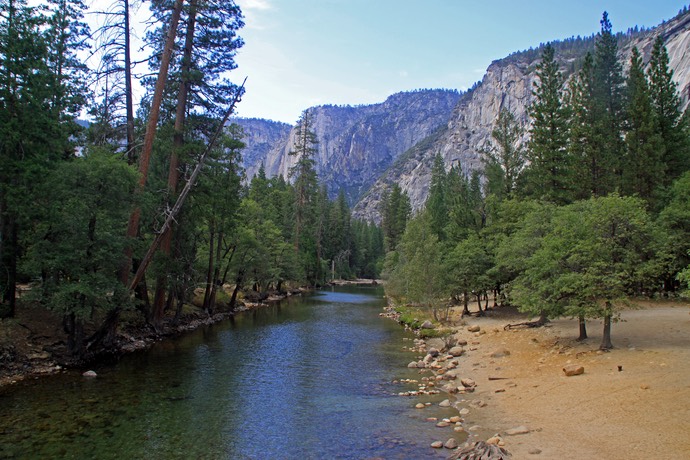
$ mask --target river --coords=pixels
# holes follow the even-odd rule
[[[421,377],[405,365],[416,356],[401,348],[414,337],[392,321],[378,316],[385,302],[381,288],[348,287],[327,290],[237,315],[231,320],[156,344],[152,349],[125,356],[118,364],[95,369],[99,377],[88,380],[75,371],[24,382],[0,391],[0,458],[147,459],[408,459],[445,458],[450,452],[430,449],[431,441],[448,439],[453,434],[424,420],[428,417],[451,417],[452,410],[437,407],[442,395],[411,398],[394,395],[417,387],[395,383],[395,379]],[[419,401],[435,403],[426,410],[413,408]]]

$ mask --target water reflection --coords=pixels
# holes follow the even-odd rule
[[[430,450],[431,441],[452,436],[421,420],[430,414],[411,409],[417,401],[390,395],[401,389],[389,383],[396,378],[413,376],[405,367],[411,356],[401,350],[404,333],[395,323],[378,317],[383,302],[381,289],[345,288],[291,300],[281,305],[245,313],[230,321],[160,344],[149,351],[126,357],[118,366],[97,369],[100,377],[90,381],[72,373],[23,384],[0,397],[0,458],[203,458],[214,459],[315,458],[443,458],[447,453]],[[452,413],[435,408],[435,416],[448,416]]]

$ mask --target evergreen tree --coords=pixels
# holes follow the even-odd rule
[[[612,32],[612,25],[608,18],[608,14],[604,11],[601,23],[601,30],[595,43],[595,48],[593,74],[593,89],[595,113],[595,123],[594,128],[600,154],[601,175],[595,195],[604,195],[620,186],[622,171],[622,159],[624,155],[623,130],[624,116],[624,78],[622,72],[622,67],[618,59],[618,47],[616,38]]]
[[[663,185],[667,187],[677,178],[690,168],[690,138],[687,132],[687,127],[680,109],[681,103],[677,90],[677,85],[673,80],[673,71],[669,66],[669,58],[662,36],[656,36],[648,69],[649,87],[660,134],[663,141],[663,151],[662,159],[665,170],[660,178]]]
[[[652,200],[656,186],[659,182],[663,173],[663,167],[661,160],[663,149],[662,139],[657,130],[657,121],[652,107],[647,80],[644,73],[642,59],[636,46],[632,51],[630,71],[627,83],[627,103],[628,125],[625,139],[627,148],[623,170],[622,192],[631,195],[636,195],[648,201]]]
[[[318,210],[317,206],[318,182],[314,157],[317,151],[316,145],[318,141],[313,130],[313,116],[309,110],[305,110],[298,121],[296,129],[295,143],[289,154],[297,158],[290,170],[290,176],[293,181],[294,191],[294,225],[293,242],[295,251],[299,253],[303,259],[305,267],[309,267],[306,274],[310,282],[316,282],[317,250],[316,231],[320,230],[317,226]]]
[[[521,136],[521,130],[513,114],[503,107],[499,113],[495,128],[492,131],[492,138],[496,145],[491,145],[489,149],[484,151],[485,156],[484,161],[488,193],[496,196],[499,200],[511,198],[514,194],[517,182],[525,163],[525,157],[523,149],[516,146]]]
[[[564,80],[554,56],[554,47],[549,43],[543,48],[541,61],[537,66],[536,71],[537,79],[534,83],[534,101],[529,108],[529,114],[532,119],[527,156],[529,163],[526,173],[526,194],[531,197],[543,199],[559,204],[566,204],[573,200],[571,160],[567,150],[569,131],[568,125],[570,114],[567,106],[564,102],[563,91]]]
[[[428,197],[425,205],[427,213],[431,221],[431,229],[436,234],[440,241],[445,240],[445,227],[448,221],[447,190],[445,165],[440,154],[436,154],[434,158],[431,174],[431,180]]]
[[[382,197],[381,203],[382,211],[382,227],[384,235],[384,240],[386,252],[390,252],[395,250],[404,231],[411,212],[410,202],[406,192],[403,191],[398,184],[393,184],[390,191],[387,190]]]

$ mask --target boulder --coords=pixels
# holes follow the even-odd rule
[[[466,388],[473,388],[476,386],[476,382],[472,379],[468,378],[464,378],[462,379],[461,380],[461,384]]]
[[[456,347],[452,347],[448,352],[448,354],[454,357],[458,357],[463,355],[465,351],[463,347],[459,346],[454,346]]]
[[[94,378],[97,377],[97,373],[95,371],[91,370],[87,371],[82,374],[84,377],[90,378]]]
[[[451,405],[450,401],[447,399],[446,399],[439,403],[439,407],[450,407]]]
[[[444,445],[445,448],[450,449],[456,449],[458,446],[458,442],[453,438],[449,438]]]
[[[440,352],[437,348],[433,347],[430,347],[428,351],[428,355],[429,355],[435,358],[435,357],[439,356]]]
[[[420,329],[434,329],[435,327],[431,321],[427,320],[425,321],[424,321],[420,327],[422,328]]]
[[[431,443],[431,447],[437,449],[439,449],[443,447],[444,445],[445,444],[441,441],[435,441]]]
[[[476,325],[470,325],[472,326],[468,326],[467,329],[468,332],[478,332],[481,330],[480,326]]]
[[[579,375],[584,373],[584,367],[580,365],[574,364],[570,364],[568,365],[567,365],[562,369],[566,377],[567,376],[572,376]]]

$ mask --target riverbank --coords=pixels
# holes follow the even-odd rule
[[[307,289],[296,289],[280,294],[276,293],[256,299],[250,296],[240,301],[233,313],[223,309],[212,315],[206,314],[202,309],[189,305],[185,306],[182,315],[175,321],[173,312],[167,312],[160,332],[154,331],[135,310],[123,313],[115,344],[106,355],[93,356],[84,361],[74,362],[66,352],[66,336],[63,330],[61,317],[54,312],[28,302],[22,302],[17,309],[15,317],[0,319],[0,387],[13,384],[28,378],[36,378],[61,372],[68,369],[85,369],[90,365],[94,365],[109,360],[115,360],[125,354],[148,348],[156,342],[223,321],[237,313],[266,306],[308,291]]]
[[[461,389],[451,400],[462,416],[462,429],[468,433],[467,443],[490,440],[503,446],[516,459],[626,458],[631,460],[654,458],[684,458],[690,454],[690,366],[690,305],[686,303],[644,302],[638,304],[639,309],[623,311],[620,322],[613,325],[612,337],[615,348],[609,352],[598,351],[603,326],[598,320],[588,323],[589,340],[577,342],[578,320],[560,319],[543,328],[505,330],[505,326],[526,320],[523,316],[511,309],[490,310],[486,316],[465,318],[454,338],[464,345],[455,370],[447,370],[444,362],[434,373],[446,383],[445,390]],[[566,376],[562,368],[571,365],[585,368],[581,375]],[[426,350],[443,344],[437,339],[426,340]],[[439,440],[445,441],[450,433],[439,434]],[[443,378],[450,373],[456,376],[452,379]]]

